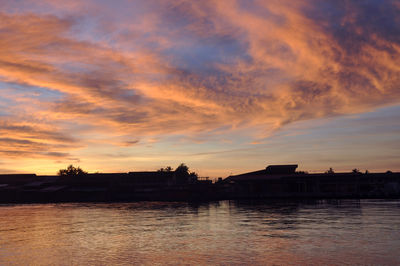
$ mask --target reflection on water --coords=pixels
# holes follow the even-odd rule
[[[0,264],[40,265],[47,264],[59,265],[80,264],[189,264],[338,264],[367,264],[396,265],[400,264],[400,257],[397,252],[400,247],[400,201],[366,200],[343,200],[339,201],[225,201],[200,204],[153,202],[99,204],[48,204],[26,205],[0,205]]]

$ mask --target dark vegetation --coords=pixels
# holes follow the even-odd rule
[[[329,174],[334,174],[334,172],[333,168],[330,168],[324,173]]]
[[[199,175],[195,172],[191,172],[186,164],[182,163],[174,170],[171,166],[164,167],[166,168],[161,168],[156,171],[161,172],[174,172],[177,176],[186,177],[191,176],[189,177],[197,178],[198,176]]]
[[[87,172],[83,170],[79,167],[74,167],[73,165],[69,165],[66,169],[60,169],[57,174],[59,176],[80,176],[88,174]]]

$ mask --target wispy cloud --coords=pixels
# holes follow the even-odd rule
[[[2,157],[25,158],[58,158],[71,156],[66,151],[75,149],[80,147],[81,144],[77,143],[77,141],[71,137],[57,130],[56,128],[46,125],[27,123],[3,121],[0,118],[0,146],[0,154]]]

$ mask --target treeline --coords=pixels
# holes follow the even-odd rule
[[[190,171],[189,167],[186,164],[182,163],[174,170],[171,166],[163,167],[157,170],[159,172],[173,172],[177,175],[175,176],[197,178],[198,174],[194,171]],[[85,171],[78,166],[78,167],[72,166],[74,165],[69,165],[68,167],[64,169],[60,169],[57,173],[58,176],[81,176],[89,174],[87,173],[89,172]]]

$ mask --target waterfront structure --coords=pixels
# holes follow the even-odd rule
[[[261,170],[230,176],[213,184],[209,179],[198,178],[194,174],[171,171],[152,171],[144,172],[83,174],[70,176],[38,176],[34,174],[26,175],[0,175],[0,202],[40,202],[109,201],[135,201],[139,200],[174,201],[188,201],[230,199],[288,198],[377,198],[400,197],[400,173],[362,173],[355,171],[348,173],[335,173],[331,172],[310,174],[303,172],[296,172],[297,164],[289,165],[271,165]]]
[[[24,175],[0,175],[0,202],[53,202],[76,201],[123,201],[146,200],[195,200],[205,196],[209,200],[218,193],[208,194],[213,183],[208,180],[198,180],[196,175],[186,173],[171,171],[143,171],[141,172],[117,173],[104,173],[86,174],[67,176],[38,176],[34,174]]]
[[[296,172],[297,165],[272,165],[262,170],[231,176],[225,179],[224,182],[230,184],[231,190],[231,194],[238,198],[274,198],[278,197],[301,198],[342,198],[346,197],[353,198],[380,197],[396,197],[400,196],[400,173],[394,173],[390,172],[384,173],[362,173],[355,171],[348,173],[330,173],[332,172],[310,174],[303,172]]]

